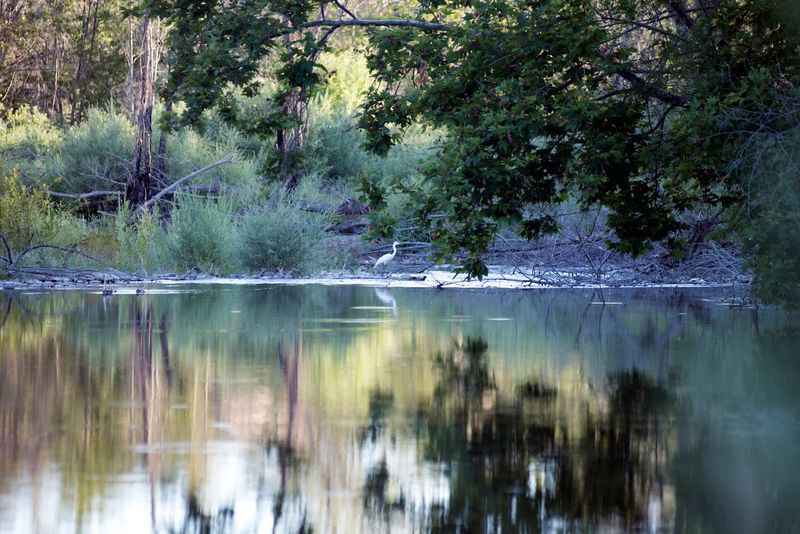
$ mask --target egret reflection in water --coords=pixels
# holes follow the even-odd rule
[[[184,294],[110,297],[77,293],[0,296],[0,523],[8,532],[535,532],[557,530],[607,530],[789,532],[800,520],[793,500],[800,487],[789,466],[797,462],[800,412],[795,393],[800,374],[794,351],[800,337],[786,314],[715,308],[711,296],[669,292],[620,292],[607,300],[625,304],[599,307],[591,292],[439,292],[392,289],[390,305],[371,288],[273,287],[263,289],[210,287]],[[375,299],[405,312],[388,321],[375,321]],[[329,318],[323,329],[306,327]]]
[[[392,315],[397,318],[398,314],[398,308],[396,300],[388,289],[378,287],[374,288],[375,295],[381,303],[391,308]]]

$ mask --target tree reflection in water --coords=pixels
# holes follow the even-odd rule
[[[510,395],[497,389],[487,361],[488,346],[484,340],[474,338],[455,344],[449,352],[435,356],[433,365],[439,376],[433,399],[416,413],[417,434],[427,460],[444,464],[450,483],[449,501],[425,511],[426,527],[435,532],[537,532],[543,529],[610,525],[633,529],[647,521],[653,502],[661,502],[667,438],[671,427],[668,416],[675,404],[665,388],[634,368],[608,377],[608,412],[588,419],[580,438],[571,436],[555,408],[556,387],[536,382],[519,388]],[[371,473],[365,485],[369,494],[381,494],[389,476],[384,462],[378,471]],[[381,498],[365,498],[365,506],[373,507]]]
[[[363,490],[363,504],[367,514],[374,518],[389,522],[391,512],[403,511],[405,507],[405,498],[403,494],[394,496],[389,494],[390,475],[385,457],[368,470]],[[369,394],[368,423],[359,433],[359,442],[361,447],[376,444],[386,428],[386,418],[393,409],[394,397],[392,393],[376,389]]]
[[[234,511],[232,507],[224,507],[212,514],[206,513],[203,509],[196,494],[192,493],[187,496],[186,510],[185,515],[180,526],[168,529],[170,534],[221,534],[232,531],[233,519]]]

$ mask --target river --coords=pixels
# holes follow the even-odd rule
[[[723,307],[712,290],[649,289],[608,291],[383,289],[366,287],[181,285],[161,288],[146,295],[104,295],[81,291],[0,293],[0,533],[511,532],[627,531],[660,532],[786,532],[800,529],[800,475],[800,331],[793,316],[773,310]]]

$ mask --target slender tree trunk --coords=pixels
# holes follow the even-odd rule
[[[81,14],[82,20],[81,35],[77,45],[77,64],[73,83],[74,87],[70,94],[71,104],[70,122],[74,124],[81,121],[84,116],[87,95],[84,90],[85,81],[91,76],[93,58],[95,53],[96,40],[99,22],[98,15],[100,4],[99,0],[86,0]]]
[[[165,187],[167,185],[165,181],[167,172],[166,165],[166,142],[167,132],[162,129],[159,141],[158,149],[157,153],[155,173],[154,174],[157,180],[161,182],[161,187]],[[172,110],[172,104],[171,100],[167,100],[165,107],[165,111],[168,115]]]
[[[156,51],[153,41],[154,33],[150,18],[146,12],[141,23],[141,54],[139,60],[139,80],[138,97],[136,101],[136,123],[137,133],[131,173],[128,179],[126,190],[126,196],[131,205],[137,205],[146,201],[151,194],[153,169],[152,154],[152,115],[155,99],[154,79],[157,62]]]
[[[279,129],[276,134],[276,149],[280,158],[279,171],[279,178],[284,182],[286,189],[293,190],[299,183],[300,175],[297,166],[300,151],[304,146],[307,135],[307,103],[308,98],[304,91],[298,88],[292,88],[283,101],[283,113],[294,121],[295,125],[289,128]],[[290,49],[292,37],[286,34],[284,41],[286,48]]]

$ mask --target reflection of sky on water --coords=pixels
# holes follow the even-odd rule
[[[798,407],[793,394],[798,365],[784,355],[800,338],[780,328],[782,317],[768,313],[759,318],[670,294],[617,293],[607,308],[589,293],[434,292],[430,291],[306,287],[215,291],[207,288],[179,294],[105,299],[79,293],[18,298],[0,330],[0,527],[1,532],[279,532],[414,532],[437,528],[444,531],[672,530],[717,529],[739,524],[747,531],[776,531],[798,519],[789,500],[799,484],[781,468],[796,459]]]

